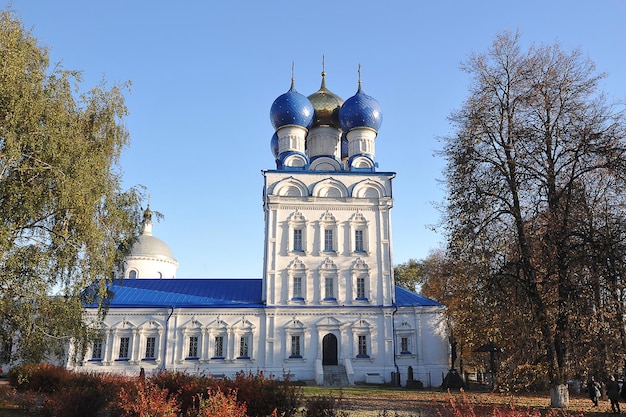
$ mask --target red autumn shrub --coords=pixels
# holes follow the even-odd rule
[[[262,371],[255,374],[251,372],[246,373],[242,371],[237,373],[233,380],[227,379],[220,381],[216,381],[216,385],[224,391],[237,390],[237,398],[240,403],[245,403],[247,407],[247,413],[253,417],[264,417],[272,415],[274,413],[281,416],[290,417],[295,415],[302,400],[302,393],[300,388],[292,384],[287,377],[284,381],[280,381],[272,377],[266,378]]]
[[[168,389],[160,388],[149,380],[134,380],[121,388],[117,398],[117,407],[123,411],[125,417],[178,417],[180,415],[180,406],[175,395],[170,396]]]
[[[182,372],[175,372],[163,371],[149,378],[150,381],[162,389],[166,389],[172,395],[176,395],[183,415],[187,415],[192,410],[197,410],[199,405],[199,396],[203,395],[214,385],[212,378],[200,375],[192,375]]]
[[[28,364],[15,367],[10,370],[8,374],[9,381],[12,386],[21,391],[30,390],[49,394],[58,391],[61,386],[66,384],[68,378],[71,377],[70,372],[60,367],[44,364]]]
[[[107,375],[99,375],[84,373],[68,373],[65,383],[59,390],[48,398],[44,404],[42,412],[44,416],[51,416],[96,417],[102,414],[103,410],[112,410],[120,387],[122,386],[127,379],[123,377]]]
[[[196,417],[249,417],[246,413],[246,405],[242,404],[237,401],[237,391],[229,391],[228,394],[224,394],[221,389],[216,389],[208,392],[208,397],[206,398],[201,397],[199,411]]]

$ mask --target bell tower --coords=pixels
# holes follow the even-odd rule
[[[307,97],[297,92],[293,77],[289,90],[277,98],[271,106],[270,116],[275,132],[271,144],[277,168],[264,171],[264,191],[265,233],[263,287],[265,301],[268,306],[307,306],[312,307],[393,305],[394,295],[391,235],[392,181],[396,173],[378,171],[375,159],[375,140],[382,122],[382,111],[377,101],[364,93],[359,75],[357,93],[344,101],[326,87],[326,72],[322,71],[321,88]]]

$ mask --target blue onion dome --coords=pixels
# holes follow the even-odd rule
[[[358,89],[355,95],[347,99],[342,106],[339,113],[341,128],[345,131],[358,127],[367,127],[372,129],[378,131],[382,123],[382,109],[378,102],[373,98],[362,91],[360,79]]]
[[[274,133],[271,139],[270,143],[270,147],[272,151],[273,156],[276,158],[278,157],[279,151],[279,142],[277,133]]]
[[[294,79],[292,78],[291,86],[288,91],[277,98],[272,104],[270,112],[270,119],[275,129],[288,125],[298,125],[306,128],[310,125],[313,118],[313,107],[307,97],[297,92],[294,86]]]
[[[312,126],[330,126],[338,128],[340,127],[339,118],[339,112],[343,102],[341,98],[326,88],[325,78],[326,74],[323,70],[322,73],[322,80],[320,89],[316,92],[308,96],[309,101],[312,103],[314,111],[313,121]]]

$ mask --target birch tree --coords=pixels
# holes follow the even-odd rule
[[[121,151],[130,141],[123,120],[127,113],[122,93],[126,87],[117,85],[107,89],[105,82],[85,92],[80,91],[80,73],[50,66],[48,51],[10,10],[0,11],[0,329],[2,362],[14,361],[35,362],[62,355],[69,339],[87,340],[89,333],[82,316],[82,302],[106,299],[106,283],[111,279],[114,266],[136,234],[140,218],[141,189],[121,190],[121,174],[117,165]]]

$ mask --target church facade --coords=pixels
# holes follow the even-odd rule
[[[360,78],[356,94],[345,101],[326,88],[324,71],[320,89],[307,97],[297,92],[294,85],[271,104],[270,116],[275,132],[270,142],[276,168],[264,171],[263,201],[265,231],[263,270],[261,279],[176,279],[177,262],[168,246],[153,235],[149,208],[144,218],[144,231],[127,257],[122,279],[111,286],[114,295],[104,322],[92,324],[102,329],[102,339],[96,341],[82,360],[69,366],[78,370],[138,374],[142,367],[147,373],[163,369],[231,376],[240,370],[271,374],[329,385],[421,381],[424,386],[439,386],[450,366],[448,340],[444,317],[445,307],[435,301],[394,285],[391,213],[393,172],[379,172],[375,156],[375,140],[382,122],[382,111],[377,101],[363,92]]]

